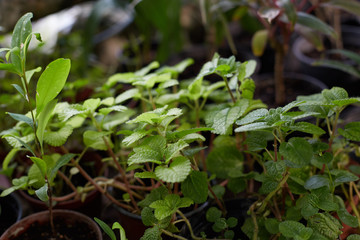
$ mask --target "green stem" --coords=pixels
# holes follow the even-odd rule
[[[193,230],[189,221],[183,213],[179,210],[175,211],[183,218],[186,224],[189,229],[192,239],[196,240],[200,240],[203,238],[196,237],[193,232]]]
[[[227,89],[230,95],[233,102],[234,103],[236,103],[236,101],[235,97],[234,97],[232,92],[229,86],[228,81],[226,77],[222,76],[223,79],[225,83]]]
[[[151,91],[150,87],[149,89],[148,87],[147,89],[149,96],[149,101],[151,104],[154,111],[156,109],[156,105],[155,105]]]
[[[263,200],[261,205],[259,209],[258,208],[258,213],[260,213],[264,211],[268,203],[271,199],[277,192],[278,191],[283,187],[287,180],[289,176],[289,174],[287,171],[285,175],[283,178],[279,184],[278,184],[277,188],[268,194],[264,200]]]

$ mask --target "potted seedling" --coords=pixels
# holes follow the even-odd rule
[[[318,94],[301,97],[285,106],[274,109],[261,109],[253,111],[237,121],[235,132],[248,134],[247,142],[257,147],[256,151],[249,152],[263,170],[254,172],[252,178],[261,184],[260,188],[251,195],[256,199],[248,211],[249,217],[241,228],[250,239],[269,239],[275,237],[280,237],[299,239],[335,239],[349,235],[345,231],[348,227],[359,228],[359,217],[357,205],[359,191],[356,184],[359,180],[358,173],[350,169],[357,169],[348,165],[349,153],[359,146],[354,142],[359,140],[356,134],[359,124],[355,122],[347,124],[342,128],[338,127],[340,114],[348,105],[359,102],[360,98],[351,98],[344,89],[336,87],[324,90]],[[229,173],[229,174],[246,180],[247,175],[240,171],[236,170]],[[266,133],[273,135],[270,146],[267,140],[261,137]],[[317,119],[316,124],[301,120],[311,116]],[[360,236],[348,236],[348,239],[356,239]]]
[[[45,154],[44,142],[44,138],[46,127],[57,103],[56,97],[62,89],[68,76],[70,68],[70,59],[58,59],[50,63],[42,73],[37,83],[35,99],[31,94],[29,87],[32,75],[36,72],[39,72],[42,68],[26,71],[26,61],[28,46],[34,34],[38,40],[41,39],[39,34],[35,34],[32,31],[31,19],[33,14],[27,12],[16,24],[12,37],[11,48],[1,50],[7,52],[5,61],[0,64],[0,69],[9,71],[18,75],[21,80],[21,86],[17,84],[12,84],[26,102],[29,109],[29,114],[25,115],[16,113],[7,113],[13,118],[19,122],[23,122],[30,126],[32,133],[32,137],[35,142],[35,148],[33,148],[17,135],[9,132],[2,137],[11,138],[19,142],[20,146],[25,149],[29,155],[25,158],[28,158],[33,162],[32,169],[32,174],[13,180],[13,186],[3,191],[1,196],[5,196],[16,190],[26,188],[31,186],[39,199],[48,203],[48,211],[25,219],[20,223],[13,226],[2,235],[1,239],[14,239],[20,235],[20,239],[25,239],[23,233],[31,230],[34,224],[47,225],[45,232],[49,239],[57,238],[63,234],[60,229],[61,223],[59,219],[74,218],[74,222],[80,222],[84,220],[75,220],[75,216],[79,215],[86,219],[83,215],[71,212],[65,212],[65,216],[59,217],[61,213],[53,211],[53,195],[52,193],[53,183],[58,170],[74,158],[75,154],[66,154],[56,158]],[[84,223],[88,228],[85,232],[90,231],[100,239],[102,236],[94,232],[98,231],[97,226],[91,226],[91,223]],[[19,149],[14,149],[9,154],[15,154]],[[71,226],[68,224],[65,228]]]

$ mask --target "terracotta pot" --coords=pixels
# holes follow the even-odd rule
[[[17,196],[13,193],[4,197],[0,197],[0,205],[1,209],[0,220],[0,234],[1,234],[6,231],[6,229],[16,222],[17,222],[21,219],[23,210],[20,201]],[[1,193],[3,191],[1,190],[0,190]]]
[[[67,239],[86,240],[90,239],[95,240],[102,240],[102,234],[99,227],[93,220],[86,216],[80,213],[68,210],[54,210],[54,223],[57,229],[57,233],[66,234],[58,229],[72,229],[73,233],[69,235]],[[42,212],[36,213],[29,216],[16,223],[9,228],[3,234],[0,238],[0,240],[24,240],[27,234],[31,234],[34,236],[33,232],[41,232],[40,229],[46,226],[48,228],[44,231],[51,231],[47,225],[49,224],[49,211],[44,211]]]

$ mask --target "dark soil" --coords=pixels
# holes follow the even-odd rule
[[[15,238],[10,239],[13,240],[85,240],[94,239],[95,233],[94,229],[89,229],[88,225],[82,222],[66,223],[66,219],[60,217],[54,218],[55,222],[56,236],[52,236],[50,224],[48,223],[44,225],[38,222],[33,223],[23,234]]]
[[[16,201],[11,196],[7,196],[7,197],[0,198],[0,205],[1,209],[0,214],[0,235],[9,227],[14,223],[17,221],[18,215],[20,210],[18,205]]]

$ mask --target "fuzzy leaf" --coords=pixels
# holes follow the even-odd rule
[[[295,167],[297,168],[301,167],[306,166],[309,164],[311,159],[313,155],[313,152],[312,147],[309,142],[302,138],[296,137],[292,137],[288,142],[284,142],[280,144],[279,152],[285,159],[288,165],[291,165],[291,167]]]
[[[265,224],[266,230],[272,234],[277,234],[279,231],[279,221],[277,219],[273,218],[269,218],[265,220]]]
[[[207,175],[205,172],[191,171],[191,172],[185,180],[181,185],[181,190],[185,197],[187,197],[191,199],[196,203],[200,204],[206,201],[208,196],[208,190]]]
[[[217,208],[215,207],[210,207],[206,212],[206,220],[210,222],[214,222],[222,216],[222,212]]]
[[[232,133],[232,127],[235,121],[242,115],[245,110],[245,109],[239,106],[233,106],[235,107],[226,108],[216,113],[214,117],[213,122],[209,127],[213,128],[212,132],[216,134],[224,135],[228,135]]]
[[[135,132],[128,136],[123,139],[122,143],[127,147],[136,142],[140,140],[147,135],[153,131],[151,130],[139,130]]]
[[[256,121],[263,118],[268,114],[268,110],[263,108],[262,109],[258,109],[253,111],[249,113],[241,119],[237,121],[236,122],[237,125],[243,125],[255,122]]]
[[[285,237],[304,240],[310,239],[311,236],[313,232],[312,228],[306,227],[302,224],[301,223],[289,220],[288,220],[281,222],[279,225],[279,230]]]
[[[311,176],[305,183],[304,187],[309,190],[313,189],[317,189],[322,187],[327,186],[329,187],[330,185],[329,179],[325,176],[321,175],[313,175],[315,176]]]
[[[298,122],[293,125],[289,126],[286,127],[289,128],[291,130],[295,131],[299,131],[311,134],[320,135],[327,133],[324,130],[317,126],[313,124],[306,122]]]
[[[83,137],[84,144],[88,147],[90,147],[99,150],[107,150],[107,147],[104,141],[103,137],[106,137],[112,133],[110,132],[100,132],[89,130],[88,130],[84,132]],[[111,148],[113,144],[108,137],[108,141],[110,145]]]
[[[360,122],[352,122],[345,125],[344,129],[339,128],[338,130],[341,135],[350,140],[355,141],[360,141]]]
[[[182,182],[186,179],[189,174],[191,170],[191,164],[189,160],[185,157],[181,156],[173,159],[173,160],[169,166],[169,167],[160,166],[156,167],[155,172],[156,176],[162,181],[171,183]]]
[[[359,224],[357,217],[352,215],[344,208],[337,210],[337,213],[341,221],[347,225],[351,227],[356,228],[360,225]]]
[[[189,146],[190,145],[185,142],[186,141],[180,140],[178,142],[171,144],[169,144],[165,150],[164,154],[165,156],[165,163],[168,163],[171,159],[180,154],[180,151]]]
[[[153,210],[152,208],[148,207],[144,207],[141,212],[142,221],[145,226],[152,226],[156,224],[157,220],[154,215]]]
[[[244,158],[242,154],[236,147],[237,146],[224,146],[220,147],[217,147],[212,150],[209,154],[206,160],[207,162],[207,166],[209,171],[214,174],[219,178],[227,179],[229,177],[228,175],[230,171],[234,169],[239,169],[237,170],[242,171]]]
[[[142,240],[162,240],[161,235],[160,237],[161,233],[161,232],[158,226],[156,224],[154,227],[146,229],[144,235],[139,239]]]
[[[174,214],[179,208],[183,208],[191,206],[193,203],[192,199],[186,198],[182,198],[181,199],[179,195],[171,194],[170,194],[166,196],[164,200],[160,200],[156,201],[151,204],[150,205],[151,208],[155,209],[155,217],[159,220],[161,220]]]
[[[200,98],[201,97],[202,89],[202,77],[198,77],[200,78],[196,78],[189,86],[188,89],[189,93],[188,97],[192,100],[196,100]]]
[[[129,165],[142,163],[151,162],[161,164],[163,159],[163,155],[166,145],[166,139],[160,136],[153,136],[146,138],[139,146],[134,148],[134,154],[129,157],[128,161]]]
[[[328,213],[317,213],[309,219],[308,223],[311,228],[316,232],[327,239],[337,239],[340,234],[342,233],[340,229],[342,228],[342,226],[337,219],[332,216]]]
[[[44,141],[48,144],[52,146],[58,147],[59,146],[64,145],[68,138],[72,133],[73,131],[73,127],[69,125],[66,125],[56,131],[48,131],[44,133]]]
[[[36,97],[36,111],[37,117],[42,111],[46,105],[58,95],[62,89],[65,83],[69,73],[71,64],[69,59],[57,59],[49,64],[41,75],[38,81],[36,91],[37,92]]]

